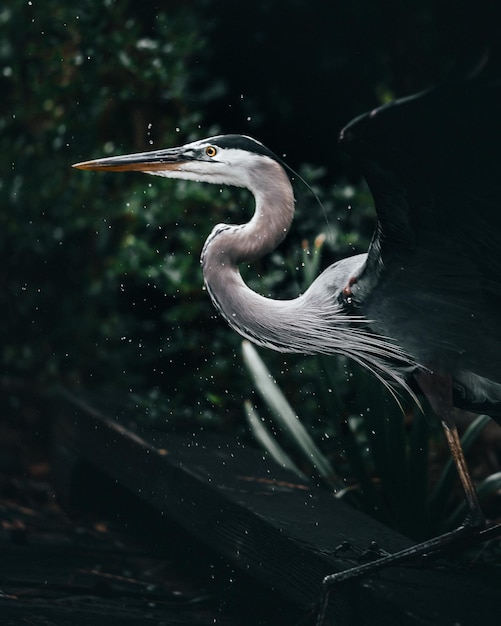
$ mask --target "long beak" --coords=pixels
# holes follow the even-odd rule
[[[136,171],[149,172],[161,170],[177,170],[182,163],[190,160],[183,152],[182,148],[171,148],[169,149],[131,154],[126,155],[109,157],[76,163],[72,167],[85,170],[114,171]]]

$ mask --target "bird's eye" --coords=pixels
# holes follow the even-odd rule
[[[212,157],[214,157],[217,153],[217,152],[216,148],[212,146],[208,146],[205,151],[207,156]]]

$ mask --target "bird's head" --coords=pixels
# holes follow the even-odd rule
[[[190,143],[174,148],[109,157],[77,163],[73,167],[86,170],[109,171],[139,171],[158,176],[250,188],[254,189],[266,168],[281,166],[279,159],[261,143],[249,137],[240,135],[220,135]]]

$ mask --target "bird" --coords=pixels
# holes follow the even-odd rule
[[[232,328],[255,344],[279,351],[312,354],[343,354],[366,368],[395,393],[405,392],[413,397],[422,392],[441,421],[464,491],[470,514],[459,530],[484,527],[485,521],[461,447],[455,419],[459,410],[486,413],[501,424],[501,114],[501,83],[487,71],[478,71],[397,100],[358,116],[340,131],[339,144],[333,142],[332,150],[344,149],[359,167],[372,193],[378,221],[367,252],[343,259],[327,267],[299,297],[287,301],[264,297],[247,287],[238,269],[241,263],[251,263],[274,250],[286,236],[293,219],[295,204],[291,171],[281,159],[256,139],[242,135],[220,135],[194,141],[179,147],[101,158],[74,164],[74,168],[107,172],[139,171],[162,177],[247,188],[254,197],[254,214],[246,224],[217,224],[209,235],[200,256],[205,285],[215,307]],[[434,541],[421,543],[423,553],[434,548]]]

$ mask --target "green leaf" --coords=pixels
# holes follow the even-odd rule
[[[343,488],[342,482],[337,476],[329,461],[320,451],[294,411],[291,407],[257,352],[250,342],[242,341],[242,351],[244,362],[253,380],[255,387],[270,410],[279,426],[288,434],[305,456],[309,463],[313,465],[321,476],[332,484],[338,483],[337,488]]]
[[[266,427],[263,420],[259,415],[257,411],[247,399],[244,403],[245,413],[250,427],[255,438],[261,445],[272,457],[279,465],[294,472],[299,476],[304,477],[304,475],[299,469],[288,455],[279,444],[277,440]]]
[[[488,476],[476,487],[476,491],[479,503],[481,503],[500,491],[501,487],[501,471]],[[468,506],[466,501],[462,501],[456,508],[448,518],[444,524],[445,528],[455,528],[464,522],[469,512]]]

